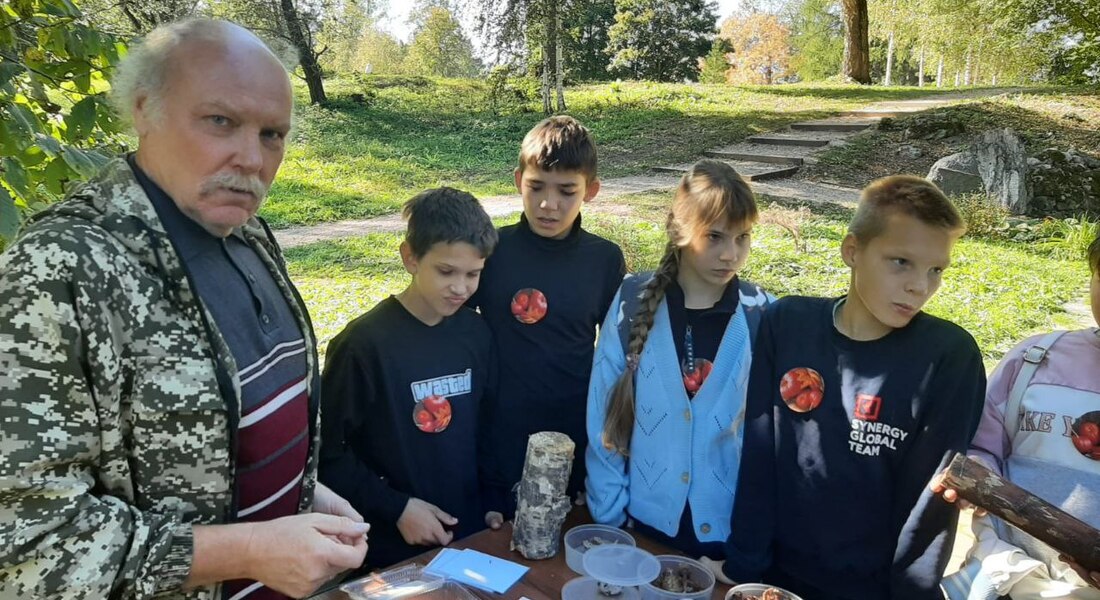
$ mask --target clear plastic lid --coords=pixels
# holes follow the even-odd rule
[[[443,578],[424,572],[422,567],[418,565],[408,565],[403,567],[371,575],[367,577],[348,582],[340,586],[341,591],[358,600],[382,600],[398,598],[411,598],[425,595],[443,587],[445,582]]]
[[[641,549],[632,546],[618,545],[605,545],[592,548],[584,554],[583,563],[585,572],[598,581],[622,587],[638,586],[653,580],[660,574],[660,563],[653,555]]]

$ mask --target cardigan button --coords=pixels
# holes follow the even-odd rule
[[[690,477],[688,472],[683,472],[681,476],[681,478],[684,483],[688,483],[690,478]]]
[[[691,410],[687,408],[684,412],[684,417],[686,421],[690,422],[691,420]]]
[[[711,528],[709,524],[705,523],[701,525],[700,529],[702,533],[706,534],[710,532]]]

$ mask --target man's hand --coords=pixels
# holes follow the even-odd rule
[[[956,503],[960,510],[974,509],[974,517],[980,517],[987,514],[986,509],[974,505],[968,501],[959,497],[956,490],[948,487],[944,484],[944,479],[947,473],[941,473],[934,476],[929,485],[929,489],[934,493],[942,496],[944,500],[950,503]]]
[[[486,526],[493,530],[499,530],[503,524],[504,520],[502,513],[495,511],[488,511],[484,518]]]
[[[315,513],[319,513],[348,518],[357,523],[363,523],[364,519],[352,506],[350,502],[319,482],[317,482],[314,496],[313,509]],[[350,545],[355,545],[356,539],[336,537],[340,542]]]
[[[361,566],[367,551],[366,535],[370,525],[347,518],[313,513],[286,517],[262,523],[256,523],[248,547],[253,573],[250,577],[275,590],[293,597],[304,597],[343,571]]]
[[[723,570],[724,561],[717,561],[705,556],[700,556],[699,561],[711,571],[719,582],[732,586],[738,584],[726,576]]]
[[[1091,572],[1086,569],[1069,557],[1063,554],[1059,556],[1059,559],[1066,563],[1087,583],[1093,588],[1100,589],[1100,572],[1093,571]]]
[[[345,517],[311,513],[285,517],[264,522],[221,525],[197,525],[193,526],[194,544],[192,568],[183,586],[188,589],[232,579],[251,579],[292,597],[306,596],[341,572],[361,566],[367,550],[366,534],[370,525],[355,522]]]
[[[434,505],[417,498],[410,498],[397,523],[397,528],[406,542],[411,545],[443,546],[449,544],[453,538],[453,533],[445,530],[443,525],[450,526],[457,524],[458,520]]]

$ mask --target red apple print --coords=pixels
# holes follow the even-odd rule
[[[1084,456],[1093,460],[1100,460],[1100,411],[1092,411],[1083,415],[1074,421],[1070,433],[1071,440],[1076,450]]]
[[[1080,427],[1080,436],[1088,439],[1093,442],[1094,445],[1100,443],[1100,425],[1093,422],[1085,422]]]
[[[414,422],[419,429],[427,433],[438,433],[443,431],[449,426],[452,416],[452,407],[446,397],[433,395],[415,404],[413,414]]]
[[[541,291],[531,288],[524,288],[515,293],[510,306],[513,316],[522,323],[527,324],[533,324],[538,322],[546,315],[548,304],[546,297]]]
[[[684,385],[689,396],[693,396],[701,387],[713,369],[713,363],[705,359],[695,359],[694,364],[690,365],[685,363],[681,365],[682,369]]]
[[[808,412],[820,405],[824,394],[824,383],[820,374],[815,370],[808,368],[795,368],[788,371],[780,380],[780,395],[789,408],[796,412]]]

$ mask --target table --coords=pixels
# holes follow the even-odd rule
[[[532,600],[559,600],[562,586],[572,579],[580,576],[571,570],[565,562],[564,543],[556,556],[545,560],[527,560],[520,553],[511,551],[512,524],[508,522],[497,531],[487,529],[452,543],[449,547],[459,549],[472,549],[516,562],[530,568],[523,578],[505,593],[500,595],[469,588],[474,595],[485,600],[517,600],[523,596]],[[639,547],[655,555],[682,553],[649,539],[635,531],[630,530]],[[578,505],[570,512],[562,529],[562,534],[573,526],[593,522],[586,508]],[[385,570],[412,563],[426,565],[441,549],[436,548]],[[312,597],[316,600],[348,600],[348,596],[336,588]],[[723,600],[730,586],[719,583],[715,587],[712,599]]]

